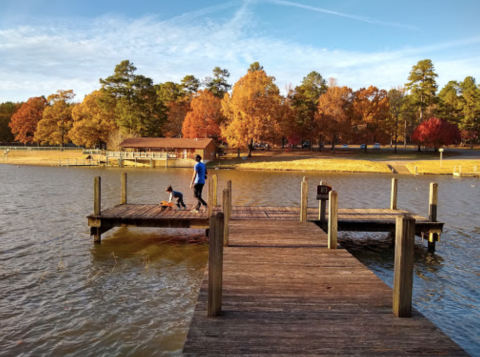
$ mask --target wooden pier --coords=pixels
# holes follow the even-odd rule
[[[221,289],[221,313],[216,317],[207,317],[209,286],[208,270],[205,275],[183,351],[183,356],[224,356],[228,355],[271,356],[275,355],[310,356],[468,356],[464,351],[414,308],[409,319],[396,317],[392,311],[392,290],[347,251],[343,249],[328,249],[327,235],[312,222],[273,220],[236,220],[232,218],[229,227],[229,245],[224,247],[223,262],[223,285]]]
[[[338,209],[338,194],[334,191],[329,192],[328,200],[319,203],[318,208],[308,207],[308,181],[305,177],[301,184],[301,207],[248,207],[232,205],[232,186],[230,180],[223,192],[221,206],[217,200],[217,175],[209,179],[208,192],[209,211],[201,213],[191,213],[189,205],[185,211],[166,210],[156,204],[127,204],[127,176],[123,173],[120,205],[101,211],[101,178],[96,176],[94,187],[94,213],[88,216],[88,223],[96,242],[100,242],[102,234],[112,228],[121,226],[187,228],[199,228],[209,230],[209,261],[183,351],[184,356],[212,356],[229,355],[270,356],[274,355],[321,356],[468,356],[464,351],[412,306],[414,240],[416,235],[428,235],[430,248],[434,247],[443,228],[443,222],[437,222],[438,185],[431,182],[428,218],[397,209],[397,181],[393,178],[390,209]],[[337,244],[337,230],[395,232],[395,266],[393,291],[353,256]]]

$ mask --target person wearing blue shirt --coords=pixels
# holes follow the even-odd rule
[[[206,212],[207,208],[207,204],[202,198],[202,193],[206,178],[207,172],[205,164],[201,162],[202,158],[200,155],[196,155],[195,160],[197,162],[194,167],[194,172],[190,186],[190,188],[194,187],[194,196],[198,202],[195,208],[190,212],[198,213],[202,204],[204,208],[203,212]]]

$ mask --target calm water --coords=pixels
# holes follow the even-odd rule
[[[207,260],[208,248],[202,241],[203,232],[187,230],[115,229],[105,234],[101,245],[95,245],[90,238],[85,216],[93,210],[92,196],[93,176],[102,175],[103,208],[112,206],[120,201],[120,174],[123,170],[113,169],[39,167],[0,165],[0,356],[159,356],[178,355],[181,351]],[[454,179],[450,177],[425,177],[399,176],[399,206],[424,215],[428,213],[428,185],[433,180],[439,183],[439,219],[446,222],[445,232],[435,254],[427,254],[421,241],[417,239],[414,290],[414,305],[472,355],[480,355],[480,223],[478,219],[480,184],[479,179]],[[302,173],[281,173],[226,171],[215,171],[219,176],[221,190],[226,179],[233,180],[235,205],[298,205]],[[339,193],[339,203],[342,208],[389,207],[391,175],[367,175],[309,174],[311,183],[326,179]],[[192,171],[184,169],[129,169],[129,202],[134,203],[155,203],[167,198],[164,189],[169,184],[186,194],[186,203],[192,203],[188,187]],[[384,234],[353,235],[342,233],[341,242],[391,287],[393,275],[393,252],[390,238]],[[311,189],[310,205],[317,204]]]

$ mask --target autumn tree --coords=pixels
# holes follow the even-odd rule
[[[68,134],[72,126],[72,113],[73,105],[71,102],[75,95],[73,90],[58,90],[56,94],[52,94],[47,97],[48,106],[44,109],[42,119],[38,122],[37,129],[35,134],[34,141],[41,143],[43,145],[47,144],[54,145],[58,145],[62,146],[70,141]]]
[[[433,117],[421,123],[415,130],[412,136],[412,140],[418,144],[427,147],[434,148],[436,152],[441,147],[459,143],[461,139],[460,132],[457,125],[449,123],[446,120]]]
[[[96,145],[100,147],[102,143],[106,143],[109,135],[113,131],[117,129],[115,122],[115,118],[111,110],[105,110],[105,107],[99,104],[101,101],[102,97],[108,95],[105,91],[95,91],[85,97],[82,103],[75,106],[72,111],[73,124],[72,128],[69,132],[69,136],[72,142],[78,145],[89,147]]]
[[[12,132],[15,136],[15,140],[25,144],[34,142],[35,133],[37,130],[37,126],[42,117],[48,101],[43,97],[32,97],[25,103],[23,103],[16,113],[11,117],[11,121],[9,125],[12,130]]]
[[[187,97],[183,97],[174,102],[170,102],[166,104],[167,110],[167,119],[163,126],[163,132],[166,137],[178,137],[182,135],[182,130],[185,119],[187,114],[190,110],[190,101]]]
[[[182,130],[183,137],[188,138],[207,138],[211,137],[216,138],[221,134],[220,126],[224,119],[221,109],[221,100],[213,95],[209,90],[200,90],[192,99],[190,106],[191,110],[186,115]]]
[[[328,88],[324,94],[319,98],[318,107],[318,111],[316,115],[316,119],[326,137],[332,141],[332,150],[334,150],[336,142],[340,137],[349,135],[351,128],[351,117],[352,95],[352,90],[346,86],[342,87],[339,87],[334,80],[331,80]]]
[[[290,92],[291,104],[294,107],[296,112],[296,122],[299,132],[303,139],[308,139],[313,145],[313,141],[318,138],[319,140],[319,149],[321,149],[321,129],[318,122],[315,118],[320,96],[326,92],[327,88],[326,82],[318,72],[312,71],[303,80],[300,86],[295,87],[294,91]]]
[[[226,93],[230,90],[231,86],[227,81],[227,78],[231,75],[227,69],[222,69],[219,67],[215,67],[213,70],[213,77],[206,77],[203,83],[204,87],[211,92],[218,98],[222,99]]]
[[[275,131],[278,130],[278,114],[281,103],[281,98],[278,87],[274,84],[275,78],[267,75],[263,70],[257,71],[249,72],[235,83],[231,96],[227,92],[222,101],[222,110],[227,119],[221,129],[222,135],[231,147],[239,148],[242,147],[248,147],[249,152],[248,156],[251,157],[254,142],[271,142],[276,135]]]

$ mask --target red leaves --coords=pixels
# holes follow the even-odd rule
[[[10,125],[13,134],[16,134],[15,140],[25,143],[31,143],[34,141],[34,137],[37,127],[38,122],[42,119],[44,110],[47,104],[45,97],[32,97],[25,103],[19,109],[12,117]]]
[[[442,146],[446,146],[457,143],[461,140],[460,131],[456,125],[448,123],[446,120],[433,117],[423,122],[417,127],[412,136],[412,141],[424,146],[438,148]]]

